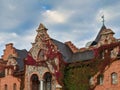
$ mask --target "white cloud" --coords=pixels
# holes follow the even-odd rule
[[[105,10],[101,9],[100,11],[99,9],[98,15],[97,13],[96,19],[98,22],[102,22],[102,18],[101,18],[104,14],[105,21],[109,22],[109,21],[113,19],[118,15],[116,14],[112,14],[115,12],[109,9],[103,9]],[[119,12],[119,14],[120,14],[120,13]]]
[[[67,15],[64,14],[58,11],[47,10],[43,13],[44,21],[47,23],[65,23],[67,19]]]
[[[113,7],[112,5],[107,7],[107,5],[104,9],[100,9],[97,14],[96,16],[96,20],[99,22],[103,20],[100,19],[102,18],[100,17],[104,15],[106,22],[109,22],[116,19],[117,17],[118,19],[120,15],[119,8],[120,10],[120,5],[118,4],[117,4]]]
[[[1,40],[0,47],[1,45],[0,49],[2,52],[4,44],[8,43],[9,42],[13,42],[15,43],[15,47],[19,49],[23,49],[24,48],[29,50],[31,46],[30,42],[34,42],[35,36],[36,35],[35,28],[31,28],[33,27],[40,23],[44,23],[49,30],[50,34],[50,36],[54,38],[63,42],[70,40],[78,47],[85,46],[85,44],[89,41],[94,40],[96,35],[100,28],[99,21],[101,24],[102,18],[101,20],[102,13],[104,13],[105,19],[108,24],[110,20],[115,20],[119,19],[120,14],[119,9],[120,11],[120,7],[119,3],[114,5],[110,5],[109,8],[107,5],[103,6],[101,5],[100,7],[99,3],[102,4],[101,0],[92,0],[94,1],[88,0],[74,0],[76,1],[70,0],[37,0],[37,2],[34,0],[26,0],[22,1],[18,0],[14,1],[15,0],[1,0],[0,3],[0,42]],[[31,27],[27,28],[28,25],[25,23],[32,23]],[[117,36],[119,36],[119,29],[120,27],[117,27],[118,32]],[[18,29],[20,33],[21,31],[22,33],[23,34],[18,34]],[[90,36],[89,38],[86,36]],[[98,13],[97,14],[97,15],[94,14]],[[22,30],[20,28],[21,26]],[[7,33],[4,32],[6,31]]]
[[[14,32],[6,33],[0,33],[0,37],[1,35],[0,39],[1,43],[0,44],[0,55],[1,55],[4,53],[2,52],[5,46],[5,44],[12,43],[13,43],[15,48],[20,49],[27,49],[29,52],[29,50],[32,46],[31,47],[31,42],[34,42],[35,37],[36,33],[35,29],[36,30],[35,28],[31,28],[33,29],[31,30],[24,31],[26,32],[22,35],[20,35]]]

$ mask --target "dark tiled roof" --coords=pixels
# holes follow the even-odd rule
[[[89,60],[94,58],[94,52],[92,50],[88,50],[83,52],[72,53],[72,52],[68,46],[63,43],[56,40],[52,39],[53,43],[58,46],[58,48],[60,52],[63,56],[63,58],[65,61],[65,62],[69,63],[77,61],[82,61]]]
[[[79,61],[83,61],[93,59],[94,57],[94,52],[92,50],[88,50],[83,52],[78,52],[74,54],[73,55],[71,59],[71,62]]]
[[[19,71],[25,70],[24,69],[24,60],[27,56],[27,51],[25,49],[21,50],[16,49],[16,51],[18,55],[17,59],[16,60],[17,62],[19,67]]]
[[[82,61],[89,60],[93,58],[94,58],[94,52],[92,50],[88,50],[83,52],[72,53],[72,52],[69,47],[65,44],[54,39],[51,39],[53,42],[58,48],[58,49],[62,55],[64,61],[68,63],[74,62],[77,61]],[[24,70],[24,60],[27,56],[28,53],[27,52],[24,48],[24,50],[20,50],[16,49],[16,51],[18,55],[17,59],[15,60],[18,62],[19,70],[20,71]]]
[[[51,39],[53,42],[58,48],[63,57],[63,60],[64,58],[65,62],[69,62],[72,57],[72,52],[68,46],[63,43],[58,41],[54,39]]]

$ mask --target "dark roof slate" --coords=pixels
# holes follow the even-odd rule
[[[94,51],[90,50],[86,50],[88,51],[74,53],[72,57],[71,62],[82,61],[90,60],[94,58]]]
[[[51,39],[53,42],[58,48],[58,49],[62,55],[64,60],[66,61],[64,62],[69,62],[72,57],[72,52],[69,47],[65,44],[61,42],[54,39]]]
[[[89,60],[94,58],[94,51],[90,50],[89,50],[82,52],[72,53],[72,52],[69,47],[65,44],[56,40],[52,39],[53,43],[56,45],[57,45],[58,48],[60,52],[63,56],[64,61],[68,63],[74,62],[77,61],[82,61]]]
[[[16,49],[16,51],[18,55],[17,59],[16,60],[18,64],[19,68],[19,72],[20,71],[24,70],[24,60],[27,56],[27,50],[23,49],[24,50],[20,50]]]

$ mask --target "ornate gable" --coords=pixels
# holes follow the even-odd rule
[[[32,43],[32,47],[30,51],[31,54],[34,60],[38,61],[38,54],[40,53],[40,55],[43,51],[42,49],[45,49],[45,45],[44,41],[47,39],[49,39],[49,37],[46,31],[47,31],[47,30],[43,24],[40,24],[38,29],[35,31],[37,31],[37,35],[35,39],[35,43]],[[41,53],[40,52],[41,51]]]
[[[58,48],[52,40],[47,33],[47,31],[46,27],[42,24],[41,23],[36,31],[37,31],[36,39],[35,37],[35,41],[36,42],[32,43],[32,47],[29,52],[27,58],[25,62],[26,64],[26,77],[30,77],[29,76],[34,74],[37,73],[39,74],[37,75],[41,78],[39,79],[45,79],[43,78],[45,73],[48,72],[52,75],[53,78],[55,83],[53,84],[57,84],[58,82],[59,77],[60,79],[60,75],[62,75],[60,69],[61,64],[60,60],[62,60],[62,58],[61,54],[58,49]]]
[[[104,29],[100,34],[100,39],[98,43],[98,47],[99,46],[106,44],[110,44],[116,42],[116,40],[113,35],[114,35],[114,32],[110,29]]]
[[[57,51],[57,46],[55,45],[54,44],[51,40],[48,34],[47,33],[47,28],[42,24],[40,24],[38,29],[37,30],[37,35],[35,39],[35,43],[32,43],[32,47],[30,51],[31,54],[34,60],[36,60],[38,63],[38,61],[42,61],[47,59],[47,56],[45,55],[49,55],[47,54],[53,52]]]
[[[37,35],[35,39],[35,42],[32,47],[30,51],[30,57],[33,58],[32,61],[35,61],[35,65],[40,65],[48,67],[49,71],[52,73],[56,72],[54,71],[59,71],[59,67],[60,63],[59,61],[63,59],[62,58],[61,54],[58,49],[58,47],[54,44],[52,40],[47,33],[47,30],[43,24],[40,24],[40,25],[37,31]]]

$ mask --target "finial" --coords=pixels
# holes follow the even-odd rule
[[[103,19],[102,21],[104,26],[105,19],[104,18],[104,14],[101,18]]]
[[[40,24],[37,31],[46,30],[48,29],[41,23]]]

